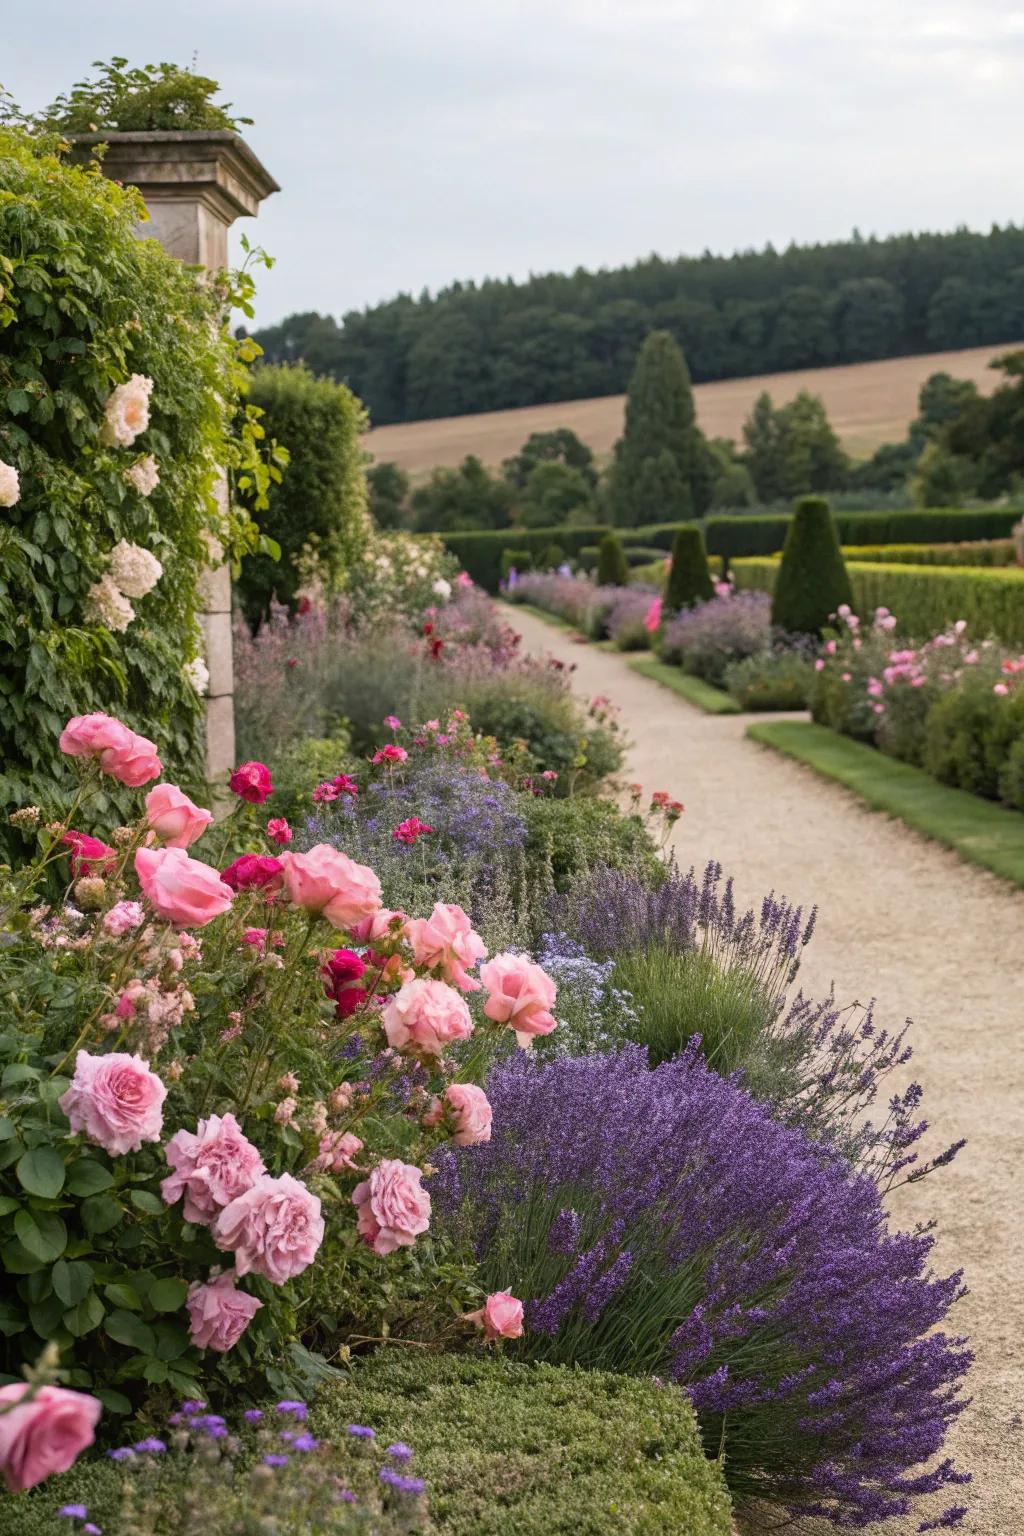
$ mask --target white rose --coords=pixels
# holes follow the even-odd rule
[[[134,609],[118,589],[110,575],[106,575],[88,591],[85,607],[86,622],[103,625],[113,632],[125,632],[135,616]]]
[[[452,590],[450,583],[444,577],[439,577],[434,582],[432,586],[432,592],[446,602],[450,598]]]
[[[153,455],[147,455],[125,471],[125,479],[132,484],[142,497],[148,497],[159,483],[159,475],[156,461]]]
[[[12,466],[0,460],[0,507],[12,507],[17,503],[20,497],[20,485],[18,471]]]
[[[141,599],[150,592],[163,574],[163,568],[159,560],[143,547],[121,540],[110,552],[109,575],[120,592],[130,598]]]
[[[186,665],[183,669],[186,678],[200,696],[206,695],[210,677],[209,670],[205,662],[201,657],[197,657]]]
[[[153,381],[145,375],[133,374],[127,382],[116,387],[108,398],[105,408],[105,423],[101,433],[101,439],[110,446],[129,447],[149,425],[149,398],[153,388]]]

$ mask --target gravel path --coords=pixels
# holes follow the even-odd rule
[[[953,1433],[951,1453],[975,1478],[961,1494],[970,1511],[963,1527],[977,1536],[1024,1534],[1024,1245],[1021,1171],[1024,1166],[1024,1076],[1020,1045],[1024,1016],[1020,980],[1024,917],[1024,893],[970,866],[797,764],[744,739],[745,718],[706,716],[663,687],[632,672],[623,658],[591,647],[517,609],[507,610],[526,647],[576,664],[575,687],[584,698],[603,692],[619,707],[631,741],[627,775],[650,790],[664,788],[687,805],[674,842],[683,866],[716,858],[736,877],[738,899],[755,904],[771,888],[798,902],[821,908],[800,981],[814,995],[825,994],[833,980],[840,1001],[879,999],[878,1022],[893,1027],[913,1017],[914,1070],[925,1091],[924,1109],[936,1131],[931,1152],[964,1135],[969,1143],[950,1167],[894,1195],[893,1216],[903,1225],[938,1218],[937,1269],[964,1267],[970,1292],[954,1313],[953,1326],[969,1335],[978,1357],[969,1383],[974,1399]],[[916,1520],[873,1528],[902,1535],[917,1530]]]

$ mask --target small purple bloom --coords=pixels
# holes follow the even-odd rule
[[[411,1495],[421,1494],[425,1489],[426,1484],[422,1479],[411,1477],[406,1477],[385,1466],[379,1473],[380,1481],[400,1492]]]
[[[300,1452],[310,1452],[318,1449],[320,1442],[308,1433],[302,1433],[293,1437],[292,1442],[293,1450]]]
[[[263,1464],[272,1467],[280,1467],[285,1465],[289,1462],[289,1457],[282,1454],[273,1453],[263,1456]]]
[[[402,1442],[397,1442],[387,1447],[387,1454],[396,1460],[405,1461],[409,1460],[413,1454],[412,1448]]]
[[[166,1443],[154,1437],[150,1437],[137,1442],[133,1448],[138,1453],[146,1453],[157,1454],[167,1451]]]
[[[244,1412],[243,1416],[246,1421],[250,1423],[257,1423],[261,1421],[264,1415],[262,1410],[258,1409],[249,1409]]]
[[[347,1425],[347,1434],[358,1438],[371,1439],[375,1439],[375,1432],[371,1427],[353,1424]]]
[[[90,1521],[82,1527],[82,1536],[102,1536],[102,1529]]]
[[[357,1502],[356,1495],[349,1490],[343,1489],[338,1492],[336,1496],[338,1502],[343,1502],[353,1504]]]
[[[206,1408],[207,1404],[204,1400],[187,1400],[181,1404],[181,1412],[187,1416],[194,1415],[202,1412]]]
[[[65,1504],[56,1512],[58,1517],[74,1518],[83,1520],[87,1519],[88,1513],[87,1507],[83,1504]]]
[[[134,1458],[135,1453],[131,1447],[124,1446],[109,1450],[106,1454],[108,1458],[117,1462],[123,1462]]]
[[[306,1404],[299,1400],[283,1400],[277,1403],[276,1408],[279,1413],[290,1415],[300,1422],[305,1421],[308,1415],[308,1409]]]

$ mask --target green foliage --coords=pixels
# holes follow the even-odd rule
[[[391,461],[381,461],[371,465],[366,472],[369,512],[377,528],[388,530],[406,528],[409,520],[407,506],[410,483],[408,475],[398,464]]]
[[[6,654],[0,684],[0,749],[6,798],[17,805],[46,797],[53,787],[57,735],[70,714],[109,709],[157,742],[168,776],[194,785],[203,775],[202,703],[182,668],[200,653],[198,577],[207,555],[206,530],[230,547],[251,546],[248,517],[221,516],[213,494],[218,464],[254,480],[251,417],[240,417],[245,443],[231,443],[228,430],[254,344],[232,341],[222,318],[233,291],[209,282],[133,233],[142,205],[136,193],[59,159],[44,142],[12,129],[0,131],[0,457],[18,469],[21,498],[5,512],[0,533],[0,641]],[[88,594],[106,570],[111,549],[122,540],[147,547],[163,564],[163,574],[124,633],[114,633],[91,618]],[[135,373],[153,380],[149,426],[129,448],[103,441],[104,409],[113,390]],[[148,453],[155,457],[160,482],[147,499],[125,477]]]
[[[254,120],[233,115],[230,103],[218,104],[211,99],[220,89],[219,83],[169,62],[128,68],[128,59],[116,56],[110,62],[94,61],[98,76],[77,82],[66,95],[62,95],[40,116],[41,125],[74,134],[104,131],[234,131]]]
[[[849,545],[842,549],[846,562],[920,565],[1006,567],[1017,564],[1016,548],[1013,540],[1009,538],[935,544],[884,544],[876,546]]]
[[[690,380],[683,354],[670,333],[656,330],[646,338],[640,350],[627,395],[623,436],[616,445],[610,492],[614,522],[632,528],[653,519],[679,519],[705,511],[710,499],[708,453],[704,439],[697,426]]]
[[[346,567],[359,551],[367,528],[367,493],[360,436],[368,424],[361,404],[346,386],[313,375],[301,364],[260,367],[252,377],[251,400],[262,411],[265,428],[290,456],[288,472],[269,492],[267,507],[255,514],[262,530],[281,549],[279,562],[261,554],[246,561],[235,591],[248,620],[253,623],[266,614],[273,597],[290,604],[302,579],[298,562],[306,545],[315,548],[323,577],[332,588],[342,583]]]
[[[649,885],[659,884],[664,869],[644,823],[639,816],[621,814],[613,802],[596,797],[576,795],[565,801],[542,796],[532,798],[523,807],[527,825],[527,856],[532,861],[549,861],[556,889],[563,892],[590,871],[603,866],[636,873]]]
[[[922,766],[942,782],[988,799],[1005,799],[1020,806],[1018,791],[1020,744],[1024,739],[1024,689],[1017,687],[1005,698],[994,694],[989,681],[965,679],[958,685],[938,695],[925,720]]]
[[[501,580],[506,582],[513,568],[520,574],[533,568],[534,562],[534,553],[527,549],[504,549],[501,553]]]
[[[300,736],[288,742],[270,761],[274,786],[273,803],[274,815],[288,820],[293,827],[301,827],[312,808],[311,793],[316,785],[352,769],[350,739],[347,730],[339,728],[329,737]],[[258,757],[259,742],[245,740],[238,752],[239,758]]]
[[[435,469],[429,480],[412,491],[411,502],[418,530],[444,533],[461,530],[506,529],[510,523],[515,501],[515,490],[506,480],[491,473],[477,456],[467,455],[457,469],[443,468]]]
[[[615,962],[615,983],[629,993],[639,1016],[630,1029],[631,1036],[648,1047],[652,1066],[680,1053],[693,1035],[701,1035],[701,1050],[709,1064],[724,1076],[746,1065],[757,1050],[757,1044],[770,1022],[770,1006],[755,978],[740,967],[722,969],[710,955],[698,949],[683,952],[661,946],[652,946],[620,955]]]
[[[730,695],[743,711],[799,710],[806,708],[814,676],[812,658],[804,651],[776,648],[755,654],[732,664],[726,669],[724,683]]]
[[[829,506],[825,498],[807,497],[798,502],[794,518],[788,532],[773,593],[772,622],[784,631],[794,634],[820,634],[842,603],[852,603],[853,595]]]
[[[681,528],[676,535],[672,553],[672,561],[665,592],[664,612],[667,616],[711,598],[714,592],[701,530],[695,526]]]
[[[767,392],[760,395],[743,429],[746,450],[744,460],[760,501],[766,503],[790,500],[797,496],[841,488],[846,480],[848,465],[837,436],[829,423],[822,400],[802,390],[792,401],[775,410]]]
[[[609,532],[600,540],[596,577],[598,585],[610,585],[623,586],[628,584],[630,578],[629,567],[620,538],[615,533]]]
[[[548,528],[559,525],[574,515],[585,526],[591,522],[595,512],[592,487],[581,470],[553,459],[544,459],[537,462],[528,475],[517,509],[518,522],[523,526]]]
[[[502,469],[506,479],[520,490],[525,488],[531,474],[539,464],[552,462],[579,471],[591,493],[597,487],[597,475],[592,451],[570,428],[559,428],[551,430],[532,433],[517,454],[503,461]]]

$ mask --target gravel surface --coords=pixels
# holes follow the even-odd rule
[[[970,1509],[963,1528],[977,1536],[1024,1536],[1024,1247],[1021,1173],[1024,1160],[1024,1070],[1020,1043],[1024,1024],[1019,976],[1024,934],[1024,893],[973,867],[793,762],[743,739],[748,717],[707,716],[667,689],[632,672],[623,658],[586,645],[530,615],[507,609],[527,648],[576,664],[575,687],[583,698],[603,693],[618,705],[629,737],[628,778],[683,800],[687,810],[676,830],[676,856],[685,867],[716,857],[736,879],[738,899],[756,903],[770,889],[821,911],[800,981],[815,996],[834,983],[841,1002],[878,1000],[878,1023],[893,1027],[913,1018],[914,1074],[925,1089],[924,1109],[936,1132],[926,1145],[933,1153],[963,1135],[969,1143],[951,1166],[893,1196],[892,1215],[902,1226],[937,1219],[936,1269],[964,1268],[970,1292],[952,1316],[953,1327],[969,1335],[978,1357],[968,1385],[974,1399],[951,1436],[950,1452],[975,1478],[958,1496]],[[872,1528],[901,1535],[916,1531],[921,1516]]]

